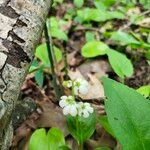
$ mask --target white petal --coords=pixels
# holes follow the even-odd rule
[[[88,83],[86,80],[82,80],[81,85],[87,87],[88,87],[89,84]]]
[[[83,86],[80,86],[79,88],[79,92],[84,95],[86,95],[88,92],[88,88]]]
[[[91,107],[89,103],[86,102],[84,103],[85,107]]]
[[[60,108],[61,106],[62,108],[66,106],[67,106],[66,100],[63,100],[59,101]]]
[[[86,111],[83,112],[83,117],[86,118],[90,117],[89,116],[89,113]]]
[[[77,110],[75,106],[71,106],[73,107],[70,107],[70,111],[68,112],[72,115],[70,116],[74,116],[73,117],[77,115]]]
[[[62,100],[66,100],[67,98],[68,97],[64,95],[63,97],[62,95],[60,99]]]
[[[63,113],[64,115],[68,115],[69,113],[69,106],[67,106],[63,108]]]
[[[90,107],[87,109],[89,113],[93,113],[94,111],[95,110],[91,107]]]

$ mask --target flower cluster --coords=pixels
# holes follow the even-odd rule
[[[81,95],[86,95],[87,94],[89,89],[89,85],[87,81],[83,79],[79,79],[81,78],[77,79],[74,81],[70,80],[66,81],[63,82],[63,86],[69,88],[73,87],[74,91],[75,96],[76,95],[83,94]]]
[[[89,103],[85,102],[86,103],[80,102],[76,102],[75,99],[75,95],[82,94],[87,94],[88,92],[89,86],[87,81],[82,79],[78,79],[74,81],[68,80],[69,81],[64,81],[63,85],[66,87],[71,88],[71,86],[74,94],[71,96],[62,96],[59,102],[60,107],[63,108],[63,114],[66,115],[70,115],[74,117],[78,115],[79,116],[83,116],[84,118],[88,118],[90,113],[93,113],[94,111],[94,110],[90,105]]]

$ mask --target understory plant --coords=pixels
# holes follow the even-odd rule
[[[63,83],[64,87],[69,88],[71,88],[72,94],[68,96],[65,95],[61,97],[61,99],[59,103],[60,106],[63,110],[63,114],[68,116],[66,117],[67,121],[68,128],[72,136],[74,137],[78,144],[78,148],[79,150],[83,150],[83,145],[86,140],[91,137],[95,129],[96,121],[96,115],[93,108],[90,104],[91,103],[83,102],[77,102],[76,100],[76,96],[79,94],[86,95],[89,91],[89,85],[87,81],[79,78],[75,80],[71,80],[65,81]]]

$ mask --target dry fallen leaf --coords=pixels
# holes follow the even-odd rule
[[[104,97],[104,90],[102,85],[99,79],[94,76],[96,75],[89,74],[87,75],[89,79],[89,91],[87,95],[81,95],[81,94],[78,96],[84,100],[100,99]],[[84,79],[83,75],[81,74],[79,70],[75,70],[77,71],[69,71],[69,72],[68,74],[71,79],[74,80],[78,78]]]
[[[47,102],[41,102],[40,104],[42,111],[41,115],[40,116],[35,122],[35,123],[37,126],[38,127],[56,127],[62,130],[65,136],[68,135],[68,131],[66,123],[66,121],[65,117],[62,112],[62,109],[54,104],[50,101],[45,101]]]
[[[146,18],[143,19],[143,20],[138,23],[138,25],[142,26],[143,27],[150,28],[150,17]]]
[[[90,60],[84,63],[78,67],[79,70],[84,77],[88,76],[86,75],[91,73],[94,74],[97,78],[101,78],[103,76],[107,76],[107,72],[111,72],[111,68],[109,63],[107,62],[109,61],[103,60],[98,59],[96,60]]]

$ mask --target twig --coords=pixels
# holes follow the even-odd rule
[[[97,28],[91,27],[80,27],[75,29],[76,31],[81,30],[88,30],[95,31],[101,33],[101,30]]]

